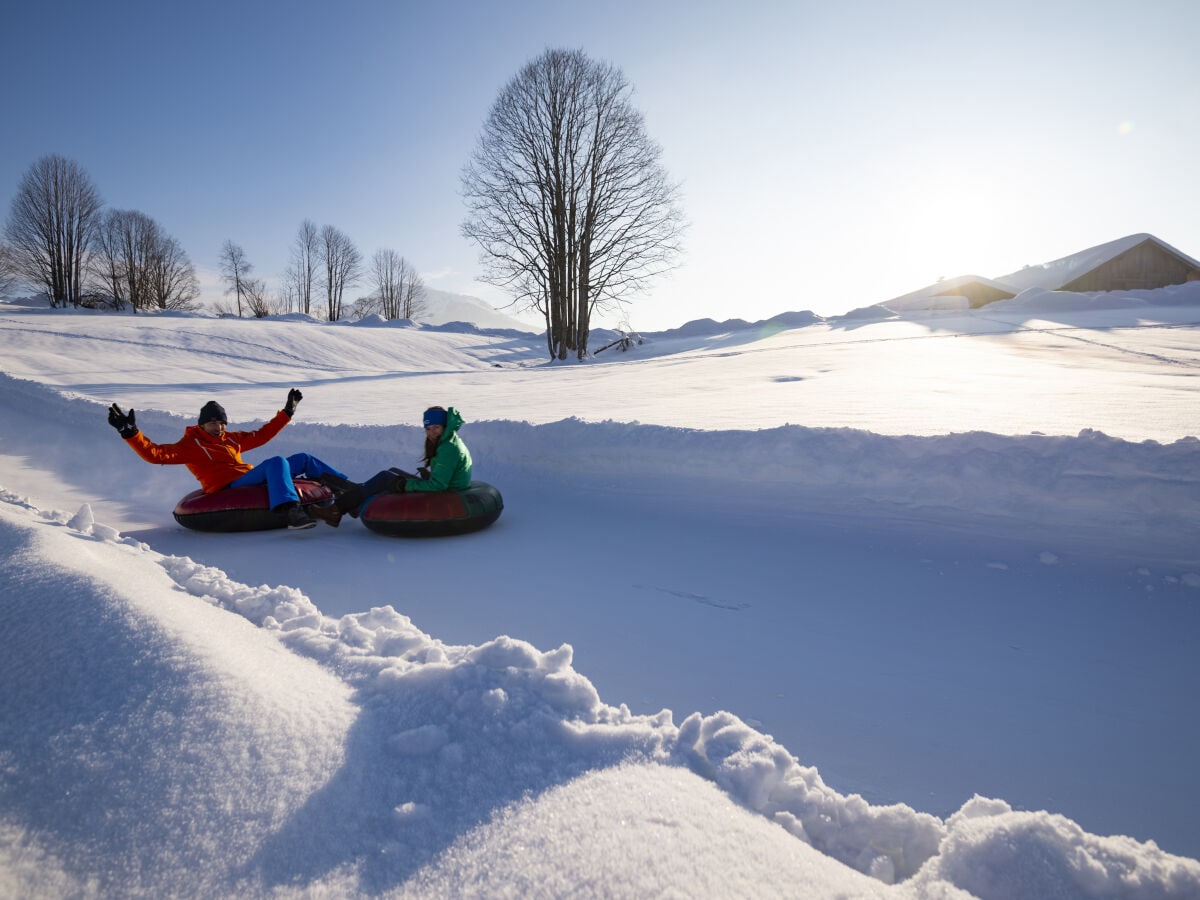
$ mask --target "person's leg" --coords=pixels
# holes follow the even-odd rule
[[[297,453],[287,458],[292,477],[305,477],[317,480],[327,479],[332,482],[341,481],[350,483],[348,477],[343,473],[308,453]]]
[[[394,492],[397,488],[398,481],[407,476],[399,470],[394,468],[379,472],[363,484],[364,494],[368,497],[376,494]]]
[[[300,502],[291,477],[289,461],[277,456],[266,459],[228,486],[237,487],[266,483],[270,509],[275,510],[283,504]]]
[[[385,470],[377,473],[366,482],[359,485],[355,485],[337,496],[335,503],[336,508],[339,512],[347,513],[356,518],[360,508],[365,501],[376,494],[387,493],[395,491],[398,476],[394,470]]]

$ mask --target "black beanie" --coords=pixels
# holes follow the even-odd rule
[[[224,424],[228,424],[227,414],[221,405],[215,401],[209,401],[201,409],[198,420],[198,424],[202,425],[210,421],[218,421]]]

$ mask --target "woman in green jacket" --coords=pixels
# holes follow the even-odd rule
[[[458,433],[464,419],[455,407],[446,408],[435,406],[424,411],[423,418],[425,433],[424,464],[415,475],[396,468],[381,471],[361,485],[353,484],[348,490],[337,494],[333,503],[324,507],[310,507],[310,512],[336,527],[345,512],[356,518],[362,505],[369,498],[382,493],[454,491],[466,490],[471,485],[472,463],[470,452]]]
[[[394,490],[419,492],[426,491],[464,490],[471,485],[472,463],[470,452],[458,434],[464,420],[456,408],[444,409],[436,405],[426,410],[423,415],[425,434],[424,466],[419,471],[419,476],[406,476]]]

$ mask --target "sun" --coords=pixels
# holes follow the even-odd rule
[[[1009,257],[1005,250],[1021,232],[1023,215],[1019,198],[1013,196],[1005,181],[965,167],[924,171],[898,189],[891,205],[895,237],[893,257],[904,262],[917,279],[913,289],[940,279],[970,274],[992,277],[1002,274],[994,270],[998,261]]]

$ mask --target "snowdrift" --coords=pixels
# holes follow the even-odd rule
[[[789,877],[847,896],[884,896],[883,884],[904,879],[907,896],[1070,896],[1189,896],[1200,890],[1200,864],[1125,838],[1097,838],[1057,815],[1013,812],[1004,802],[976,798],[946,822],[903,806],[875,807],[831,790],[816,773],[732,714],[639,716],[604,703],[588,680],[573,669],[570,646],[544,651],[504,635],[481,646],[450,646],[423,633],[390,607],[332,620],[294,588],[243,585],[186,558],[166,557],[95,522],[87,506],[74,515],[40,510],[6,490],[0,496],[0,587],[24,637],[1,662],[0,721],[5,722],[0,886],[22,895],[266,895],[282,889],[362,894],[488,892],[498,874],[515,893],[578,889],[578,850],[612,870],[614,893],[669,892],[678,882],[674,858],[646,852],[645,836],[606,816],[588,818],[586,796],[597,791],[628,795],[653,782],[637,804],[653,822],[680,821],[679,802],[726,810],[733,823],[712,861],[692,860],[699,890],[718,892],[745,888],[748,863],[759,889],[786,891]],[[564,815],[531,865],[496,850],[519,844],[528,822]],[[698,777],[722,790],[728,801],[693,784]],[[489,860],[508,859],[497,874]],[[630,858],[649,870],[619,865]]]

